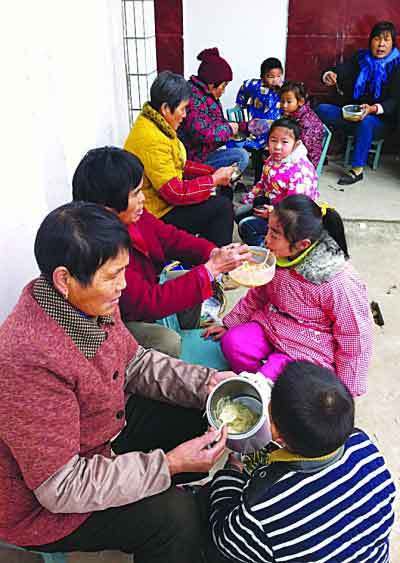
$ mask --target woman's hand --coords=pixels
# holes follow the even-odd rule
[[[214,387],[222,381],[236,377],[235,373],[231,371],[225,371],[223,372],[218,372],[211,376],[207,384],[208,393],[209,395],[214,388]]]
[[[214,186],[227,186],[230,184],[232,175],[234,171],[234,167],[232,166],[228,166],[226,167],[222,167],[217,169],[212,175]]]
[[[224,452],[227,436],[227,428],[226,426],[219,430],[209,430],[203,435],[183,443],[166,454],[167,459],[171,476],[179,473],[188,472],[208,472]]]
[[[201,336],[204,338],[208,338],[210,337],[215,341],[216,341],[220,340],[227,330],[227,328],[222,325],[215,324],[208,327],[204,330]]]
[[[237,134],[239,130],[239,126],[237,122],[229,122],[230,127],[232,131],[233,136],[237,135]]]
[[[273,206],[269,205],[264,205],[261,207],[255,207],[253,210],[254,215],[263,219],[267,220],[270,214],[273,210]]]
[[[378,110],[378,108],[375,104],[373,105],[363,104],[360,106],[363,112],[361,117],[361,121],[362,120],[367,116],[371,114],[376,114]]]
[[[221,248],[215,248],[211,251],[209,259],[205,264],[206,267],[210,273],[215,279],[219,274],[229,272],[240,265],[245,261],[251,259],[251,253],[250,253],[247,245],[238,243],[234,243]]]
[[[323,83],[327,85],[328,86],[335,86],[337,83],[337,75],[336,73],[332,71],[329,71],[325,73],[323,77]]]

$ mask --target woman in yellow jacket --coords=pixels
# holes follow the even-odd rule
[[[175,133],[185,116],[191,88],[182,76],[168,71],[162,71],[152,84],[150,92],[150,102],[145,103],[142,111],[132,128],[125,142],[124,148],[137,156],[144,165],[144,181],[143,188],[147,209],[158,218],[177,227],[206,238],[221,247],[232,242],[233,220],[233,209],[230,197],[225,197],[224,192],[230,196],[230,181],[234,168],[230,166],[215,170],[207,165],[187,161],[185,147]],[[216,186],[225,186],[220,193],[216,193]]]

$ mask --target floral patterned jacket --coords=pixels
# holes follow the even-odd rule
[[[311,108],[310,104],[307,102],[294,113],[290,114],[290,118],[296,120],[300,126],[301,130],[300,138],[307,150],[307,156],[316,169],[317,167],[321,156],[324,131],[323,124],[315,112]]]
[[[254,199],[257,195],[264,195],[270,199],[272,205],[276,205],[280,201],[289,195],[302,194],[306,195],[314,200],[319,197],[318,186],[318,178],[314,167],[307,157],[307,151],[301,140],[298,145],[291,154],[280,162],[275,161],[272,156],[268,157],[264,164],[262,176],[260,180],[249,193],[245,194],[243,198],[243,203],[253,203]]]
[[[186,117],[179,129],[178,134],[181,140],[186,147],[188,159],[193,161],[204,162],[209,154],[213,152],[226,143],[232,136],[232,130],[227,120],[225,119],[221,103],[209,92],[206,85],[194,75],[188,80],[192,91],[189,103],[186,110]],[[239,124],[239,129],[244,132],[247,127],[245,122]]]

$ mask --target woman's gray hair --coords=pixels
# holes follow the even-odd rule
[[[159,111],[163,103],[166,103],[170,109],[172,114],[181,102],[189,99],[191,94],[191,90],[189,85],[182,75],[177,74],[170,71],[164,71],[159,73],[152,85],[150,91],[150,103],[154,110]]]

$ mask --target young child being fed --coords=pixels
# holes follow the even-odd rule
[[[333,209],[324,204],[320,206],[305,195],[292,195],[280,201],[270,215],[266,245],[276,257],[276,272],[272,280],[267,284],[251,289],[247,293],[223,319],[223,326],[215,325],[205,330],[205,335],[220,339],[222,350],[232,370],[238,373],[242,371],[259,372],[272,381],[276,380],[287,363],[294,360],[306,360],[318,365],[332,369],[354,396],[366,393],[368,367],[372,352],[373,323],[366,287],[350,263],[343,224],[340,215]]]

